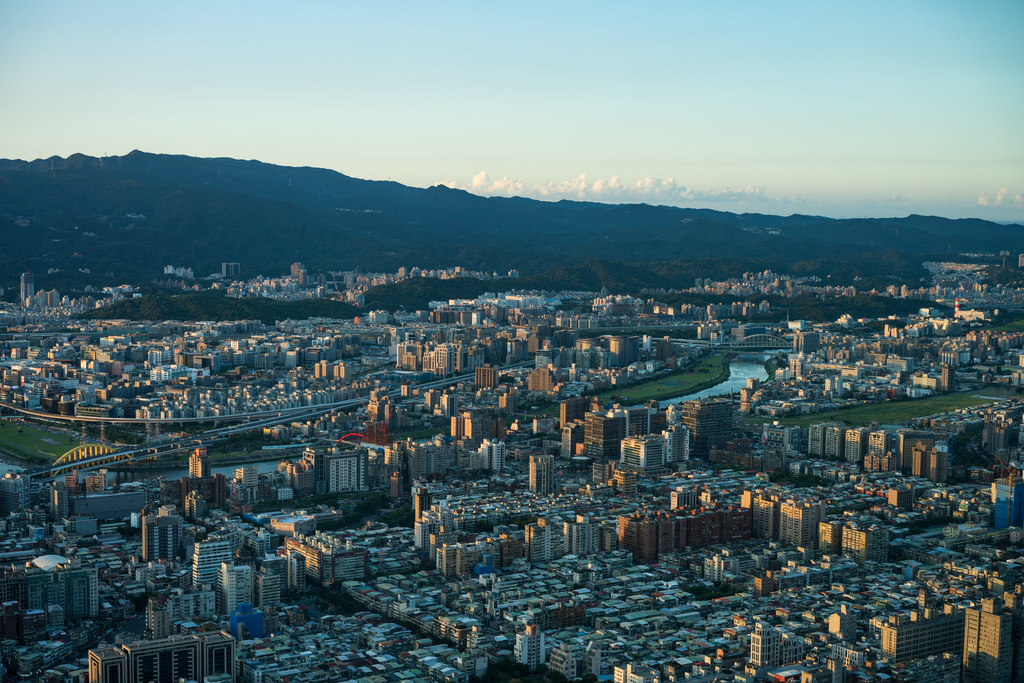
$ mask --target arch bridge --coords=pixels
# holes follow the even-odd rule
[[[50,467],[50,476],[58,476],[75,469],[78,463],[86,464],[90,467],[102,466],[133,459],[133,455],[129,453],[119,452],[109,446],[93,444],[83,444],[69,451],[56,460]]]

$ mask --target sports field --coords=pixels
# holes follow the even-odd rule
[[[53,434],[49,432],[5,420],[0,420],[0,448],[12,455],[27,459],[37,459],[41,458],[54,459],[79,445],[79,441],[64,435]]]
[[[994,399],[980,397],[968,394],[954,394],[950,395],[903,401],[892,401],[884,403],[861,405],[829,412],[818,412],[799,417],[780,420],[783,424],[804,426],[829,421],[841,422],[853,426],[867,426],[874,422],[881,424],[901,424],[911,419],[994,402]],[[758,423],[765,422],[761,418]]]
[[[711,381],[723,374],[727,365],[723,367],[724,356],[713,355],[699,361],[697,365],[682,372],[673,373],[656,380],[633,386],[613,390],[600,395],[601,402],[621,400],[631,403],[642,402],[652,398],[662,400],[688,394],[698,385]]]

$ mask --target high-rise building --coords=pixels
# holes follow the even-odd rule
[[[665,442],[665,459],[666,467],[671,468],[674,463],[684,463],[689,459],[690,443],[689,431],[684,425],[672,425],[660,433]]]
[[[836,459],[842,455],[845,447],[845,427],[837,423],[828,422],[811,425],[808,430],[808,455],[812,457],[827,457]]]
[[[25,306],[27,300],[34,298],[34,274],[30,272],[21,274],[20,283],[20,297],[19,304]]]
[[[560,402],[559,409],[560,423],[563,427],[569,423],[584,420],[591,404],[591,399],[584,397],[570,397]]]
[[[217,579],[217,614],[231,615],[240,604],[252,602],[253,592],[253,576],[251,567],[244,565],[236,565],[231,562],[222,562],[219,568]]]
[[[626,415],[624,411],[587,412],[584,421],[584,440],[587,456],[597,461],[618,460],[620,456],[620,444],[627,434],[627,428]]]
[[[855,560],[859,565],[869,561],[882,563],[888,561],[889,541],[889,531],[882,526],[872,526],[863,528],[852,526],[844,526],[842,533],[842,544],[843,554]]]
[[[732,433],[733,423],[733,410],[731,401],[721,399],[703,399],[683,402],[683,421],[690,434],[690,456],[694,458],[707,459],[711,447],[722,448]]]
[[[824,519],[826,511],[824,503],[818,502],[812,502],[788,500],[780,504],[780,524],[779,539],[782,543],[786,543],[801,547],[813,548],[817,544],[819,523]]]
[[[694,509],[700,506],[701,490],[699,487],[689,486],[680,486],[671,492],[670,497],[670,508],[674,510],[677,509]]]
[[[0,481],[0,514],[6,516],[12,512],[17,512],[29,507],[29,480],[27,476],[15,474],[8,472]]]
[[[328,493],[327,454],[323,449],[319,449],[308,447],[304,450],[302,460],[306,465],[306,469],[313,472],[313,491],[315,495],[322,495]]]
[[[902,429],[898,431],[897,442],[898,467],[907,474],[911,471],[913,464],[913,449],[917,447],[934,447],[935,443],[934,432],[918,430]]]
[[[883,430],[870,432],[868,439],[868,452],[872,455],[880,457],[886,456],[889,452],[890,448],[890,444],[889,433]]]
[[[300,592],[305,590],[307,584],[306,559],[305,555],[295,549],[287,553],[286,575],[287,589],[295,590]]]
[[[618,519],[618,548],[630,552],[637,561],[656,562],[661,554],[689,547],[701,547],[751,539],[751,514],[749,509],[728,507],[673,514],[667,513],[620,515]]]
[[[818,546],[824,555],[840,555],[843,551],[842,541],[843,535],[843,525],[835,522],[823,521],[819,523],[818,534]]]
[[[574,522],[563,522],[563,554],[580,556],[593,554],[597,552],[599,543],[599,523],[588,516],[577,515]]]
[[[911,612],[909,616],[903,614],[891,615],[881,628],[881,641],[883,655],[893,664],[945,653],[958,653],[962,651],[964,639],[965,614],[952,605],[945,605],[940,609],[929,607]]]
[[[364,447],[351,450],[332,450],[326,457],[327,493],[342,493],[367,491],[369,487],[368,470],[368,452]]]
[[[631,497],[636,495],[637,481],[637,473],[630,471],[626,471],[616,468],[611,478],[612,484],[618,495],[626,497]]]
[[[562,547],[560,529],[543,518],[539,518],[536,523],[525,525],[525,554],[530,563],[547,563],[561,555]]]
[[[240,264],[236,262],[223,262],[222,265],[221,275],[225,278],[232,277],[238,275],[240,271]]]
[[[49,510],[51,519],[56,520],[60,520],[69,516],[69,493],[63,482],[58,481],[53,483],[50,492],[50,499]]]
[[[363,548],[348,548],[338,539],[319,538],[312,536],[285,537],[285,552],[296,552],[304,558],[304,568],[307,579],[323,586],[328,586],[348,580],[366,578],[368,567],[368,552]]]
[[[119,646],[104,645],[90,650],[88,654],[89,668],[89,682],[94,683],[130,683],[132,679],[129,676],[127,669],[127,662],[123,652]]]
[[[475,369],[475,385],[478,390],[483,389],[492,389],[497,387],[497,369],[488,364]]]
[[[156,598],[150,597],[147,605],[145,618],[146,622],[145,634],[147,639],[164,638],[170,636],[170,625],[171,621],[169,612]]]
[[[915,497],[915,492],[912,486],[907,485],[897,488],[890,488],[887,492],[887,504],[902,509],[912,509]]]
[[[224,631],[186,635],[177,635],[159,639],[130,641],[116,646],[103,646],[89,650],[89,683],[129,683],[172,682],[182,680],[202,681],[215,678],[235,683],[236,679],[235,662],[235,639]]]
[[[944,363],[942,366],[941,377],[941,392],[948,393],[954,389],[954,372],[948,363]]]
[[[820,335],[816,332],[799,332],[794,335],[793,344],[793,352],[806,354],[810,355],[819,350],[820,346]]]
[[[141,523],[142,529],[142,552],[143,560],[147,562],[153,562],[162,560],[169,561],[178,557],[181,546],[182,524],[182,518],[175,513],[175,507],[171,505],[166,505],[161,507],[157,515],[144,516]]]
[[[504,441],[498,440],[484,439],[478,450],[478,468],[488,470],[496,474],[503,472],[505,465],[506,449],[506,445]]]
[[[233,553],[230,542],[226,540],[209,539],[195,545],[193,556],[192,586],[197,587],[207,584],[216,585],[220,567],[222,563],[231,561]]]
[[[549,455],[532,455],[529,461],[529,484],[530,492],[536,495],[545,496],[555,493],[554,472],[554,458]]]
[[[994,528],[1001,529],[1010,526],[1019,527],[1024,525],[1024,480],[1016,477],[996,479],[992,484],[992,502],[994,510]]]
[[[531,672],[546,662],[545,637],[544,632],[540,630],[536,624],[528,624],[522,632],[517,633],[514,649],[515,661],[528,667]]]
[[[620,449],[620,468],[640,474],[653,475],[659,475],[665,471],[665,439],[659,435],[645,435],[647,436],[628,437],[622,440]]]
[[[602,670],[601,661],[601,650],[597,640],[590,640],[585,649],[583,665],[583,675],[592,673],[596,676],[600,676]]]
[[[967,683],[1011,683],[1013,667],[1012,615],[1004,612],[1003,598],[987,598],[982,600],[981,606],[967,609],[962,652],[962,682]]]
[[[752,536],[756,538],[766,538],[775,539],[779,538],[781,522],[781,506],[782,500],[780,496],[774,493],[748,491],[743,492],[741,499],[741,507],[750,509],[752,513]]]
[[[947,476],[947,469],[948,457],[947,453],[938,450],[933,446],[915,446],[911,452],[911,473],[915,476],[928,479],[936,483],[945,483]]]
[[[432,498],[431,494],[428,488],[424,486],[419,486],[414,488],[412,492],[414,511],[414,520],[420,520],[421,516],[423,512],[430,509]]]
[[[577,446],[584,443],[585,435],[585,427],[583,422],[579,421],[573,421],[566,423],[562,422],[562,435],[561,452],[563,458],[571,458],[577,455]]]
[[[847,430],[845,436],[845,449],[844,456],[846,461],[855,464],[860,464],[868,453],[870,437],[870,430],[862,427]]]
[[[578,673],[580,663],[577,659],[572,649],[568,643],[563,642],[550,653],[548,665],[549,670],[560,674],[570,681],[579,678]]]
[[[274,606],[280,602],[281,584],[281,577],[276,574],[267,572],[261,572],[255,576],[256,580],[255,603],[259,608],[269,608]]]
[[[191,490],[186,494],[185,499],[184,510],[186,517],[192,520],[202,519],[206,516],[207,510],[207,506],[206,499],[200,495],[199,490]]]
[[[758,622],[750,639],[750,665],[756,668],[767,668],[778,667],[781,663],[782,632],[762,622]]]
[[[197,447],[190,457],[189,464],[189,477],[192,479],[207,478],[210,476],[210,461],[205,447]]]

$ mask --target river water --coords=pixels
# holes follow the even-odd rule
[[[730,375],[729,379],[710,388],[686,395],[666,400],[660,402],[660,407],[665,409],[668,405],[680,403],[687,400],[692,400],[734,392],[738,394],[739,390],[745,387],[748,378],[755,378],[762,382],[767,379],[767,373],[763,365],[772,355],[761,353],[743,353],[735,356],[730,364]]]
[[[745,387],[748,378],[757,378],[760,382],[768,378],[763,364],[772,355],[761,353],[743,353],[735,356],[730,365],[730,378],[724,382],[704,390],[660,402],[661,409],[684,401],[738,392]],[[107,486],[160,477],[175,479],[188,476],[187,466],[163,469],[142,469],[134,471],[107,471]],[[220,473],[230,480],[239,465],[211,467],[211,473]],[[278,459],[257,463],[260,473],[277,471]],[[19,471],[25,468],[16,463],[0,462],[0,476],[9,471]],[[288,457],[282,453],[281,458]]]
[[[172,469],[142,469],[131,471],[108,471],[106,480],[107,486],[111,486],[128,482],[165,477],[171,480],[189,476],[189,470],[185,467]],[[256,464],[260,473],[267,473],[277,471],[279,460],[287,458],[294,459],[295,453],[286,454],[282,453],[273,460],[254,463],[246,463],[247,465]],[[211,466],[211,474],[222,474],[229,480],[233,479],[235,470],[243,465]]]

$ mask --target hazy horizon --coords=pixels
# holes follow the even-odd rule
[[[1024,220],[1023,42],[1016,35],[1024,17],[1021,3],[865,3],[852,8],[814,3],[659,4],[636,7],[611,4],[526,5],[510,9],[461,5],[350,5],[314,2],[286,6],[244,3],[158,5],[46,3],[0,5],[0,90],[0,157],[32,159],[75,154],[118,156],[132,151],[252,159],[281,165],[324,167],[357,177],[424,187],[441,183],[483,195],[668,205],[784,215],[801,213],[840,217],[882,217],[920,214],[1019,222]]]

